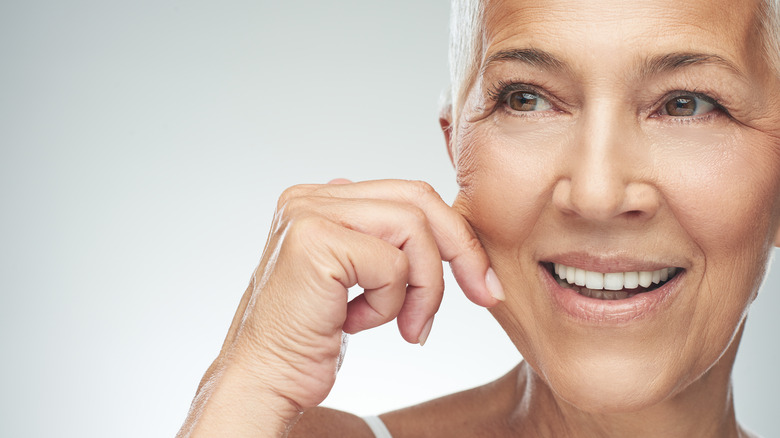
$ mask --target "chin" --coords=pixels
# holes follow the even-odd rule
[[[623,340],[589,343],[580,339],[578,343],[562,342],[552,349],[529,351],[526,361],[558,401],[569,405],[579,411],[595,414],[629,414],[661,407],[672,408],[685,400],[700,400],[728,392],[731,366],[738,348],[742,325],[740,324],[733,338],[713,341],[723,341],[723,349],[705,349],[691,352],[675,349],[665,349],[659,344],[646,343],[631,345]]]
[[[639,374],[622,369],[618,370],[614,369],[602,369],[597,372],[590,370],[583,372],[568,373],[562,376],[555,376],[549,375],[543,377],[548,386],[558,399],[564,401],[581,411],[598,414],[616,414],[638,412],[649,408],[672,396],[676,385],[671,385],[660,383],[657,376],[647,372]]]

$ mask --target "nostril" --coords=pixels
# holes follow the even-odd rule
[[[640,218],[645,215],[645,212],[644,212],[640,210],[632,210],[624,213],[625,216],[631,219],[638,218]]]

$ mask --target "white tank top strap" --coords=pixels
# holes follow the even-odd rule
[[[392,438],[391,434],[381,419],[377,416],[368,416],[362,418],[367,424],[374,434],[375,438]]]

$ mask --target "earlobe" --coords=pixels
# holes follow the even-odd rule
[[[445,140],[448,153],[451,162],[455,167],[455,156],[452,144],[452,128],[451,117],[452,119],[451,105],[446,105],[442,110],[440,114],[439,120],[440,126],[444,135]]]

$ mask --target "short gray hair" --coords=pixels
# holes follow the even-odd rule
[[[457,116],[464,103],[469,87],[473,82],[477,73],[477,69],[481,62],[484,40],[484,0],[451,0],[449,59],[450,86],[445,98],[445,104],[451,112],[453,127],[457,120]]]
[[[773,65],[776,74],[780,77],[780,0],[762,0],[761,32],[764,34],[764,54],[771,65]]]
[[[450,89],[445,93],[444,110],[451,113],[453,127],[457,120],[457,116],[465,101],[468,90],[475,78],[483,55],[485,30],[485,7],[486,0],[451,0],[449,60],[450,78]],[[760,30],[764,35],[763,54],[774,68],[777,75],[780,76],[780,0],[761,0]]]

